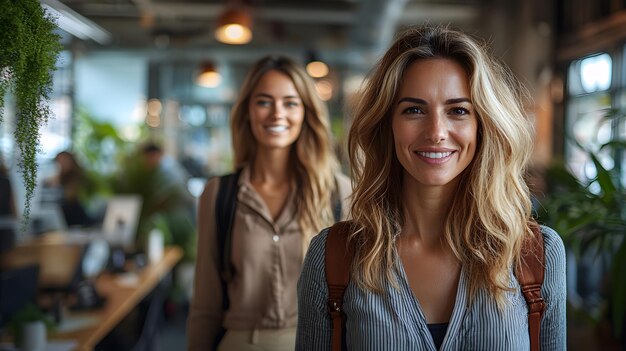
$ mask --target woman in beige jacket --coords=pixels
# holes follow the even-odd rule
[[[334,222],[333,209],[337,201],[345,202],[350,192],[350,181],[338,172],[338,165],[333,150],[326,108],[316,93],[313,81],[302,68],[288,58],[280,56],[270,56],[257,61],[246,77],[231,114],[231,127],[236,168],[242,169],[238,182],[237,203],[232,231],[232,249],[230,256],[233,275],[227,280],[228,308],[224,311],[219,261],[222,254],[218,250],[215,217],[216,200],[220,178],[213,178],[208,182],[199,203],[198,216],[198,252],[196,265],[194,290],[187,327],[188,350],[209,350],[216,347],[220,350],[294,350],[297,315],[296,285],[301,269],[304,254],[313,235]],[[350,204],[344,202],[341,207],[343,218]],[[226,328],[226,333],[220,341],[220,328]]]

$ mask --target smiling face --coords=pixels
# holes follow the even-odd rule
[[[471,100],[469,80],[468,75],[461,65],[449,59],[434,58],[417,60],[408,67],[404,74],[397,100],[393,108],[392,127],[396,155],[405,172],[421,186],[437,186],[456,185],[460,174],[467,168],[476,154],[478,123],[476,113]]]
[[[250,127],[260,149],[266,149],[289,148],[298,138],[302,129],[305,113],[304,105],[292,80],[285,74],[272,69],[263,75],[252,92],[249,103]]]

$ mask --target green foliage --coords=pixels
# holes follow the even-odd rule
[[[139,226],[137,242],[139,247],[147,247],[147,235],[152,228],[158,229],[163,233],[165,245],[175,245],[180,247],[183,251],[183,261],[191,262],[195,261],[196,251],[196,230],[192,218],[187,210],[183,208],[177,208],[177,209],[149,214],[147,218],[141,222]]]
[[[607,170],[599,160],[597,154],[592,150],[585,149],[582,145],[576,143],[589,157],[596,169],[596,176],[583,184],[561,163],[554,164],[548,171],[547,180],[553,184],[552,191],[546,199],[542,200],[542,208],[538,210],[539,220],[550,226],[560,233],[567,244],[580,256],[590,250],[597,253],[607,254],[613,260],[610,274],[612,317],[616,335],[619,335],[626,313],[626,191],[621,185],[615,170]],[[618,160],[626,145],[624,140],[612,140],[600,146],[597,150],[611,149]],[[607,118],[615,120],[622,119],[624,115],[612,111],[607,114]]]
[[[135,145],[121,137],[115,126],[108,122],[99,121],[84,110],[79,108],[76,114],[76,126],[74,138],[74,148],[77,155],[86,167],[85,172],[89,181],[92,186],[86,200],[88,201],[95,196],[107,196],[113,193],[112,185],[117,168],[123,161],[123,156],[133,152]],[[139,138],[145,137],[147,130],[145,124],[139,127]]]
[[[193,204],[184,184],[175,176],[159,169],[150,170],[143,161],[143,156],[137,148],[137,143],[128,141],[121,136],[116,127],[109,123],[99,121],[84,110],[79,109],[75,137],[75,149],[83,164],[88,165],[86,172],[91,183],[96,186],[91,196],[100,195],[106,196],[117,193],[139,194],[142,198],[142,210],[137,231],[137,245],[140,249],[145,247],[149,232],[155,227],[164,234],[165,245],[179,245],[184,251],[184,260],[193,260],[195,253],[195,230]],[[148,129],[144,123],[138,127],[137,139],[144,140],[148,138]]]
[[[13,315],[9,323],[9,332],[13,335],[16,346],[21,346],[23,341],[23,326],[30,322],[42,321],[48,330],[54,330],[55,326],[51,318],[42,312],[38,307],[31,303],[29,303]]]
[[[4,101],[7,91],[13,94],[17,112],[14,138],[20,153],[18,164],[22,173],[26,190],[26,202],[23,217],[28,218],[30,210],[30,203],[36,183],[37,164],[36,159],[40,135],[40,128],[47,123],[50,113],[47,103],[52,85],[52,73],[56,68],[57,57],[62,47],[58,35],[54,33],[56,25],[37,0],[0,0],[0,70],[0,123],[4,122]]]

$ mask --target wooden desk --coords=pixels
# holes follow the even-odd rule
[[[68,312],[63,318],[97,318],[99,323],[71,332],[60,332],[49,334],[49,340],[62,339],[72,339],[78,343],[76,350],[92,350],[98,342],[112,330],[160,281],[174,266],[182,257],[182,250],[177,247],[169,247],[164,250],[164,255],[161,261],[152,265],[148,265],[138,272],[136,284],[131,285],[120,284],[120,276],[105,274],[99,277],[96,283],[98,293],[107,299],[104,306],[97,310],[82,312]]]
[[[70,332],[57,331],[48,335],[49,340],[73,340],[77,342],[77,351],[92,350],[98,342],[108,334],[148,293],[152,291],[166,274],[172,270],[175,265],[183,256],[182,250],[178,247],[169,247],[164,249],[163,259],[154,264],[150,264],[130,275],[130,284],[128,279],[129,275],[115,275],[106,273],[98,277],[96,284],[97,293],[106,299],[104,306],[98,309],[78,312],[74,311],[68,311],[64,313],[63,320],[90,320],[96,322],[87,324],[84,328],[79,326]],[[68,235],[61,232],[53,232],[24,241],[0,256],[0,269],[7,269],[32,264],[40,265],[39,283],[48,286],[68,284],[80,259],[83,248],[93,237],[87,236]]]
[[[62,287],[70,283],[74,275],[82,254],[83,248],[94,237],[68,235],[61,232],[50,232],[37,237],[29,238],[0,256],[0,269],[9,269],[34,264],[39,265],[40,269],[39,274],[39,285],[43,287],[48,287],[57,286]]]

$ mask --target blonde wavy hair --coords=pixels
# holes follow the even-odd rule
[[[504,292],[510,290],[509,271],[513,264],[518,262],[523,241],[532,237],[531,206],[529,191],[523,177],[532,147],[533,127],[523,110],[525,91],[507,67],[489,55],[484,44],[463,33],[443,27],[422,26],[409,29],[399,36],[373,69],[363,87],[355,110],[353,123],[349,133],[348,148],[354,183],[353,199],[351,213],[356,226],[351,239],[357,246],[353,269],[355,281],[360,287],[379,293],[383,292],[386,281],[397,287],[397,282],[394,278],[395,252],[394,239],[404,222],[401,200],[403,169],[396,156],[391,125],[392,108],[406,69],[416,60],[428,58],[444,58],[453,60],[465,68],[469,76],[471,97],[478,116],[478,145],[474,159],[464,172],[445,223],[444,240],[463,264],[469,278],[469,293],[471,300],[479,289],[486,288],[501,308],[506,303]]]
[[[278,71],[288,76],[293,83],[304,106],[305,114],[301,132],[290,152],[290,162],[296,188],[296,211],[303,238],[303,251],[307,247],[313,235],[334,222],[331,203],[331,195],[336,188],[335,173],[338,168],[338,163],[333,151],[327,108],[318,96],[313,81],[301,67],[288,57],[280,56],[267,56],[257,61],[247,74],[231,113],[231,128],[235,167],[240,168],[253,161],[258,145],[250,127],[249,106],[252,92],[262,77],[269,71]]]

